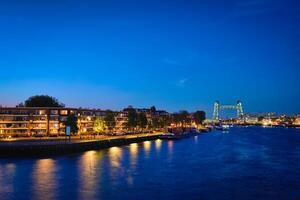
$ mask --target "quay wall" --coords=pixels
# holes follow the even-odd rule
[[[28,143],[18,144],[18,142],[12,142],[8,145],[0,145],[0,157],[14,156],[33,155],[58,155],[72,153],[81,152],[89,150],[97,150],[116,146],[120,146],[127,145],[133,143],[137,143],[145,141],[158,139],[160,135],[151,135],[149,136],[141,136],[126,138],[120,138],[106,139],[89,141],[71,142],[67,141],[63,142],[61,141],[56,143],[50,144],[45,144],[41,143],[33,144]]]

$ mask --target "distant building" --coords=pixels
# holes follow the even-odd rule
[[[116,125],[115,129],[119,131],[123,130],[125,128],[127,121],[127,117],[128,113],[125,111],[120,111],[122,112],[117,112],[115,119],[116,121]]]
[[[296,117],[293,123],[295,125],[300,126],[300,117],[298,117],[300,116]]]
[[[258,124],[259,122],[259,117],[258,116],[246,115],[244,118],[244,122],[248,124]]]

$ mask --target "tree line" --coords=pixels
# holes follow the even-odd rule
[[[206,118],[204,111],[197,111],[192,114],[186,111],[180,111],[176,113],[165,115],[161,115],[156,112],[156,109],[153,105],[148,112],[137,112],[137,110],[133,108],[126,108],[127,118],[127,122],[122,126],[126,129],[130,131],[142,131],[146,129],[150,130],[157,129],[162,129],[172,125],[183,128],[187,127],[191,125],[192,121],[197,125],[201,125]],[[96,118],[94,125],[94,131],[98,133],[104,132],[105,130],[112,131],[115,127],[116,123],[113,111],[106,111],[105,118]]]

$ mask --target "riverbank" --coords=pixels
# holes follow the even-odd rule
[[[36,155],[44,155],[63,154],[80,152],[90,150],[95,150],[102,149],[110,147],[117,146],[127,145],[131,143],[137,143],[145,141],[158,139],[161,133],[153,133],[151,134],[140,134],[136,135],[116,136],[103,137],[95,139],[79,139],[77,138],[69,140],[63,139],[49,139],[21,140],[4,140],[0,141],[0,157],[13,156]]]

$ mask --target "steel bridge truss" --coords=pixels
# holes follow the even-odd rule
[[[222,105],[218,102],[220,101],[216,101],[214,104],[213,119],[214,120],[218,120],[220,119],[219,116],[221,110],[236,110],[237,112],[237,118],[242,118],[244,114],[242,105],[241,101],[237,101],[237,104],[235,105]]]

